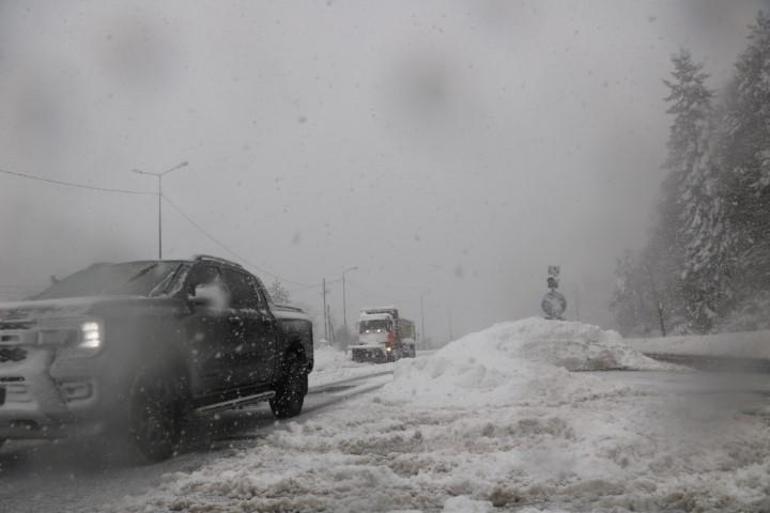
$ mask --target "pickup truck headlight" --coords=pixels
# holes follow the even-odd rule
[[[59,350],[57,352],[59,357],[68,358],[88,357],[96,354],[102,349],[104,341],[104,328],[101,322],[94,320],[89,320],[80,323],[73,327],[68,328],[54,329],[50,328],[40,332],[39,338],[39,342],[44,344],[57,345]]]
[[[90,350],[98,350],[102,345],[102,328],[99,322],[92,321],[81,323],[81,334],[80,341],[77,347],[81,349]]]

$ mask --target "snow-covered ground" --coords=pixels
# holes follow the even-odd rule
[[[311,389],[317,387],[333,382],[345,379],[368,375],[377,372],[392,371],[395,364],[389,363],[376,365],[371,363],[367,363],[353,362],[350,354],[336,349],[324,343],[317,346],[314,353],[314,369],[309,378],[309,385]]]
[[[708,335],[690,335],[634,339],[630,339],[626,341],[629,346],[646,353],[655,353],[675,355],[686,355],[759,359],[770,359],[770,330],[723,333]]]
[[[630,368],[687,373],[652,361],[629,348],[616,333],[577,323],[530,319],[498,325],[455,341],[431,356],[397,362],[393,381],[376,392],[276,427],[248,448],[194,471],[168,474],[157,488],[143,496],[125,498],[114,505],[114,512],[274,512],[307,511],[358,512],[371,511],[520,512],[591,511],[766,511],[770,510],[770,428],[765,417],[747,413],[746,397],[735,395],[666,393],[602,378],[610,373],[578,371]],[[323,358],[343,362],[343,358],[331,354],[319,359],[319,374],[324,372]]]

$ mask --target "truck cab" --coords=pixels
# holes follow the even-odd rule
[[[415,347],[414,323],[400,317],[395,307],[379,307],[362,309],[358,323],[358,340],[351,346],[352,360],[357,361],[395,361],[402,357],[415,357]]]
[[[30,300],[0,304],[0,440],[24,438],[48,439],[116,430],[125,432],[142,455],[153,461],[172,455],[190,418],[267,400],[278,418],[299,415],[307,389],[307,375],[313,368],[312,322],[299,308],[274,306],[261,280],[238,264],[217,257],[197,256],[192,259],[95,264],[52,284],[48,289]]]

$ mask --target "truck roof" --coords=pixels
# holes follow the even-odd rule
[[[361,309],[361,314],[388,314],[392,317],[396,319],[399,317],[399,313],[398,309],[394,306],[382,306],[380,307],[369,307]]]
[[[361,308],[361,312],[373,312],[389,310],[397,310],[397,307],[393,305],[386,305],[384,306],[369,306]]]
[[[393,316],[388,313],[361,313],[359,319],[360,321],[377,320],[392,320]]]

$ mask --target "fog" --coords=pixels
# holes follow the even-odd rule
[[[391,303],[401,306],[405,316],[419,319],[422,295],[427,336],[443,338],[481,328],[496,321],[538,315],[548,264],[560,264],[569,317],[591,322],[612,327],[608,305],[616,256],[643,243],[660,185],[669,122],[663,101],[670,54],[685,46],[706,63],[714,88],[726,79],[760,2],[670,1],[515,2],[181,2],[0,2],[0,169],[93,186],[155,193],[155,180],[130,170],[162,171],[186,160],[190,165],[164,178],[164,192],[176,208],[164,203],[164,258],[208,253],[238,260],[269,283],[278,276],[296,301],[320,312],[321,279],[328,278],[332,315],[342,320],[340,272],[356,265],[347,275],[348,321],[364,305]],[[51,275],[65,275],[93,262],[154,258],[157,253],[157,200],[155,196],[79,189],[0,174],[0,295],[8,299],[44,288]]]

